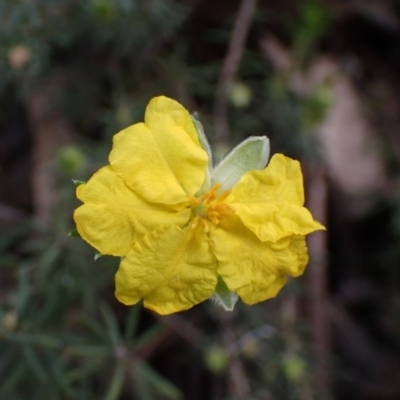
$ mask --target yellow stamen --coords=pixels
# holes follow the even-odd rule
[[[219,204],[220,203],[223,202],[229,195],[231,192],[231,190],[227,190],[221,194],[218,198],[217,200]]]
[[[234,208],[224,202],[231,192],[230,190],[226,190],[220,195],[218,195],[218,191],[221,187],[221,183],[217,183],[213,188],[205,192],[198,198],[190,197],[190,201],[193,215],[194,216],[190,225],[193,230],[198,226],[200,221],[206,233],[210,232],[210,224],[214,225],[218,225],[222,220],[235,212]]]

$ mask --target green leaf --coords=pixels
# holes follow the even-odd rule
[[[44,334],[36,334],[26,333],[14,331],[7,334],[3,333],[0,337],[7,340],[11,342],[26,343],[30,343],[49,348],[54,348],[59,349],[63,344],[62,340],[52,336]]]
[[[137,367],[139,374],[146,383],[155,391],[169,399],[174,400],[182,399],[183,398],[182,394],[177,387],[145,363],[140,363]]]
[[[230,189],[238,182],[244,173],[254,170],[259,170],[264,169],[268,161],[270,150],[269,141],[267,137],[250,137],[241,143],[230,152],[214,169],[211,176],[211,186],[214,186],[217,182],[221,183],[220,192]]]
[[[1,390],[1,394],[5,396],[6,399],[8,395],[8,394],[13,393],[14,388],[18,387],[23,381],[26,376],[27,370],[27,366],[23,363],[19,364],[16,364],[14,368],[7,373],[7,379],[2,382]]]
[[[233,311],[235,305],[238,299],[237,293],[230,291],[223,279],[219,275],[215,293],[213,295],[212,299],[226,311]]]
[[[136,363],[132,363],[132,370],[131,374],[133,378],[133,387],[136,393],[138,398],[142,400],[153,400],[153,397],[151,388],[149,383],[142,375],[140,365],[142,364],[137,362]]]
[[[141,347],[146,345],[154,340],[161,334],[162,334],[165,328],[163,325],[159,324],[155,324],[155,325],[149,328],[139,337],[135,340],[135,347],[136,351],[140,350]]]
[[[193,113],[192,116],[192,120],[197,131],[199,138],[200,143],[207,154],[209,158],[209,165],[213,166],[212,165],[212,154],[211,147],[206,136],[204,132],[204,130],[199,118],[198,113]]]
[[[208,157],[208,166],[204,183],[200,189],[197,194],[201,194],[210,188],[211,175],[212,171],[212,154],[211,147],[206,136],[202,125],[200,121],[197,113],[192,113],[192,120],[197,131],[200,143],[203,148],[206,152]]]
[[[103,367],[102,362],[93,362],[93,358],[90,357],[86,360],[81,359],[80,362],[81,364],[77,367],[73,369],[69,369],[65,374],[65,379],[67,383],[72,384],[75,382],[81,382],[89,375],[95,375],[97,371],[101,371]]]
[[[26,365],[30,367],[31,372],[37,377],[39,381],[44,382],[49,379],[44,366],[36,353],[36,352],[31,344],[24,344],[22,347],[22,351],[25,357]]]
[[[98,321],[89,315],[84,318],[85,316],[82,317],[82,320],[79,321],[91,330],[90,331],[94,334],[99,338],[103,339],[107,337],[106,331],[105,331],[104,327],[97,322]]]
[[[81,185],[86,183],[86,182],[79,180],[72,179],[72,181],[75,186],[76,187],[77,187]]]
[[[137,305],[135,306],[130,307],[128,315],[126,319],[125,338],[125,340],[129,341],[133,339],[136,333],[136,331],[138,326],[140,313],[140,306]]]
[[[108,389],[106,394],[104,398],[104,400],[118,400],[122,391],[125,379],[125,371],[122,365],[117,365],[114,372]]]
[[[109,305],[105,303],[104,303],[100,306],[100,310],[103,315],[105,321],[108,329],[108,333],[111,340],[114,345],[115,345],[121,342],[121,339],[120,332],[117,320],[115,315]]]
[[[70,346],[66,351],[67,354],[80,356],[81,357],[87,357],[92,358],[96,357],[99,358],[103,357],[110,356],[111,351],[109,347],[102,344],[90,344],[86,345],[78,345]]]

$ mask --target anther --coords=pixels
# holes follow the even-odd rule
[[[222,185],[218,182],[213,188],[205,192],[198,198],[191,196],[190,199],[192,211],[194,217],[191,224],[191,229],[196,230],[200,221],[206,233],[210,232],[211,225],[218,225],[220,221],[235,212],[234,208],[229,205],[223,203],[225,199],[229,196],[232,190],[226,190],[220,195],[217,194]]]

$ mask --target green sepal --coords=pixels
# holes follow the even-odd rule
[[[216,290],[213,295],[212,299],[226,311],[233,311],[235,305],[238,299],[238,295],[234,292],[230,291],[226,284],[220,276],[218,276],[217,287],[216,285]]]
[[[103,257],[103,254],[99,253],[101,252],[96,252],[94,256],[94,261],[98,260],[99,258]]]
[[[77,187],[81,185],[86,183],[86,182],[79,180],[72,179],[72,181],[75,186],[76,187]]]
[[[80,235],[76,228],[74,228],[69,232],[68,232],[67,236],[72,237],[80,237]]]
[[[211,147],[206,136],[204,132],[204,129],[200,121],[199,116],[197,112],[196,112],[191,115],[191,116],[195,127],[198,134],[199,140],[201,145],[206,152],[208,156],[209,160],[209,166],[212,166],[212,154]]]
[[[196,194],[198,195],[203,193],[210,188],[211,175],[212,171],[212,154],[211,147],[206,136],[202,125],[199,119],[197,112],[196,112],[191,115],[193,123],[197,131],[200,144],[207,154],[208,158],[208,166],[205,179],[203,184],[199,191]]]
[[[264,137],[250,137],[241,143],[225,156],[217,166],[213,169],[211,179],[211,187],[217,183],[221,183],[220,193],[233,187],[240,179],[244,173],[254,170],[259,170],[264,169],[269,159],[270,149],[269,141],[267,137],[263,136]]]

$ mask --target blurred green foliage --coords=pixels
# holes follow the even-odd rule
[[[93,262],[93,251],[78,238],[70,238],[65,234],[71,228],[70,213],[74,186],[70,183],[59,203],[53,226],[47,229],[40,229],[33,221],[15,228],[6,235],[1,235],[0,250],[2,297],[0,312],[0,346],[1,350],[0,371],[1,380],[0,395],[1,399],[103,399],[108,400],[119,399],[123,390],[141,399],[152,399],[159,395],[167,399],[181,399],[180,391],[160,375],[140,357],[139,353],[164,331],[161,324],[155,323],[148,329],[138,333],[140,306],[128,308],[125,314],[123,327],[108,303],[106,293],[110,294],[117,261],[106,258]],[[11,243],[19,243],[13,254],[8,250]],[[70,173],[70,164],[66,170]]]
[[[0,100],[6,104],[10,93],[24,106],[36,91],[48,86],[52,101],[60,106],[76,134],[76,143],[63,147],[55,154],[51,172],[56,183],[57,202],[50,225],[44,226],[29,216],[0,232],[0,355],[0,398],[7,400],[59,400],[191,399],[190,390],[179,388],[179,374],[195,369],[194,381],[208,393],[220,393],[219,399],[242,400],[229,392],[227,380],[236,361],[242,366],[250,390],[246,399],[302,399],[314,392],[312,399],[328,399],[327,394],[317,394],[318,385],[312,380],[314,361],[310,358],[306,328],[299,323],[287,329],[282,321],[280,300],[248,309],[240,304],[232,321],[226,322],[210,303],[187,313],[189,322],[200,319],[202,336],[199,341],[178,349],[167,362],[169,368],[178,372],[174,375],[146,355],[168,336],[174,337],[162,319],[157,320],[139,306],[126,308],[118,305],[113,296],[113,279],[118,263],[117,259],[102,257],[95,262],[93,250],[78,238],[66,236],[74,228],[71,216],[77,203],[71,178],[86,181],[91,173],[106,163],[112,135],[120,129],[142,119],[144,107],[153,95],[165,94],[201,108],[201,119],[213,143],[212,104],[219,70],[232,27],[232,15],[227,16],[219,28],[217,41],[212,28],[193,32],[191,26],[196,20],[189,2],[170,0],[0,0]],[[269,135],[273,152],[284,151],[289,155],[307,158],[314,154],[313,128],[324,116],[330,101],[328,87],[320,87],[305,100],[290,90],[287,80],[275,76],[263,56],[251,49],[246,49],[237,82],[232,89],[228,116],[233,144],[250,135]],[[293,26],[294,50],[300,65],[311,56],[316,42],[329,22],[325,11],[315,2],[301,5],[299,22]],[[296,297],[301,289],[293,282],[282,296]]]

